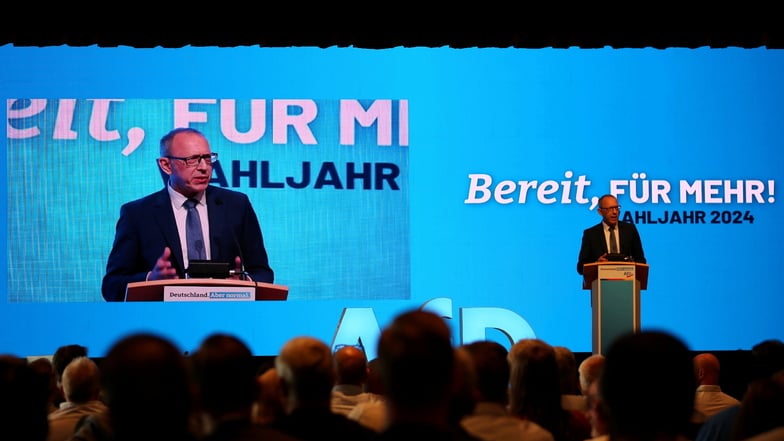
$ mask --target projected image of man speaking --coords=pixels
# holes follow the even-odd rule
[[[195,260],[209,260],[234,264],[235,269],[230,277],[237,278],[247,275],[251,280],[272,283],[275,275],[269,264],[259,221],[248,197],[244,193],[210,185],[213,165],[218,159],[218,154],[211,151],[210,145],[203,133],[191,128],[177,128],[166,134],[160,141],[159,167],[168,177],[165,188],[134,201],[122,205],[116,227],[115,236],[102,282],[102,295],[106,301],[124,301],[127,283],[149,280],[185,278],[189,262]]]

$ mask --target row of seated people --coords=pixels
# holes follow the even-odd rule
[[[139,333],[120,338],[97,366],[83,346],[73,345],[53,356],[51,370],[56,388],[45,374],[44,362],[32,362],[10,355],[0,356],[0,430],[4,439],[35,441],[118,441],[133,440],[204,441],[235,440],[304,441],[322,439],[361,440],[562,441],[610,440],[615,441],[781,441],[784,429],[784,343],[778,340],[763,341],[752,349],[757,373],[740,402],[720,391],[718,362],[711,354],[692,355],[681,339],[662,331],[642,331],[616,339],[605,355],[593,354],[578,365],[572,352],[536,338],[521,339],[509,347],[488,340],[455,346],[446,320],[423,309],[401,313],[381,332],[377,357],[369,362],[361,347],[346,346],[333,351],[323,340],[301,335],[286,342],[270,367],[260,370],[247,344],[236,336],[220,332],[206,337],[193,354],[186,355],[170,341],[158,335]]]

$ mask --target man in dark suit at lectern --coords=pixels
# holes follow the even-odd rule
[[[594,226],[584,230],[577,265],[577,272],[582,276],[584,264],[607,261],[623,255],[626,260],[638,263],[646,263],[646,261],[640,236],[638,231],[633,223],[619,222],[620,206],[616,198],[612,195],[607,194],[600,197],[598,212],[602,217],[602,222]]]
[[[273,271],[270,267],[258,219],[247,195],[236,191],[209,185],[217,153],[213,153],[207,140],[201,132],[190,128],[179,128],[171,131],[161,139],[158,166],[168,177],[165,188],[135,201],[124,204],[121,208],[113,244],[102,283],[102,294],[106,301],[124,301],[128,282],[185,278],[190,260],[211,260],[236,266],[232,278],[249,277],[252,281],[273,283]]]

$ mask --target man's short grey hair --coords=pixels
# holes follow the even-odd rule
[[[100,389],[100,380],[99,369],[96,363],[92,359],[82,356],[74,359],[68,364],[63,372],[61,384],[62,384],[64,395],[67,401],[75,403],[85,403],[97,397]]]

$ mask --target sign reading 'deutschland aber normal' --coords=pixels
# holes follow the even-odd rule
[[[215,287],[201,286],[168,286],[164,288],[163,302],[191,302],[195,301],[199,302],[210,301],[255,301],[254,289],[251,287],[234,287],[230,288],[226,287],[220,287],[218,291]]]

